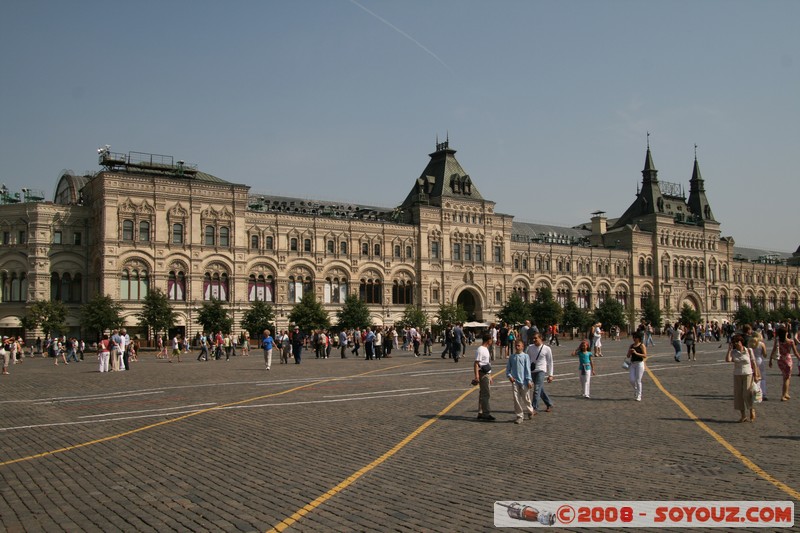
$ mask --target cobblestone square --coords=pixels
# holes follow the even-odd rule
[[[596,358],[591,400],[581,398],[573,340],[554,348],[557,381],[547,386],[555,408],[519,425],[514,424],[512,397],[500,360],[495,362],[492,407],[496,423],[477,421],[477,388],[471,387],[473,346],[459,363],[435,356],[419,358],[402,351],[385,360],[304,358],[302,365],[274,365],[268,373],[259,352],[225,361],[196,362],[192,355],[173,365],[146,352],[129,372],[99,374],[93,354],[80,364],[54,366],[51,359],[28,359],[0,381],[3,405],[0,420],[0,523],[4,531],[266,531],[274,528],[295,531],[469,531],[492,529],[494,500],[792,500],[800,487],[800,463],[794,460],[800,429],[794,402],[767,401],[759,405],[757,422],[738,424],[732,401],[732,365],[724,363],[725,350],[716,343],[699,344],[697,363],[673,362],[671,346],[661,340],[652,348],[642,402],[636,402],[621,361],[628,342],[604,342],[605,357]],[[766,375],[776,401],[780,384],[777,368]],[[677,399],[718,437],[711,436],[663,391]],[[782,487],[744,465],[747,458]],[[740,457],[723,447],[725,441]]]

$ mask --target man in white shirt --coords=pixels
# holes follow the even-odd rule
[[[550,384],[553,380],[553,370],[554,372],[552,351],[550,347],[544,344],[541,334],[538,332],[533,334],[533,343],[529,345],[526,351],[531,361],[531,371],[534,384],[534,389],[532,403],[534,411],[538,413],[538,404],[540,399],[545,403],[546,407],[545,412],[551,412],[553,405],[549,397],[544,390],[544,385],[545,381]]]
[[[474,366],[474,376],[473,385],[479,384],[480,388],[479,393],[479,400],[478,419],[488,421],[494,421],[496,418],[491,415],[490,402],[491,391],[490,387],[492,382],[491,371],[491,361],[488,346],[492,341],[491,334],[485,333],[482,337],[482,345],[477,348]]]

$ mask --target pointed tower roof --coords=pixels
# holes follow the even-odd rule
[[[620,218],[616,222],[611,229],[623,227],[633,222],[636,218],[664,211],[663,210],[664,202],[657,177],[658,172],[654,165],[648,139],[648,143],[644,167],[642,171],[643,178],[641,188],[637,193],[635,200]]]
[[[690,182],[690,192],[687,204],[691,212],[702,221],[715,221],[711,208],[705,193],[704,185],[704,181],[701,176],[699,165],[696,152],[696,145],[695,148],[695,156],[692,175]]]
[[[449,148],[449,139],[444,142],[436,144],[436,151],[430,154],[430,161],[417,180],[412,190],[408,195],[401,206],[407,207],[417,203],[427,203],[437,205],[441,205],[442,198],[483,201],[484,199],[460,164],[455,157],[456,150]]]

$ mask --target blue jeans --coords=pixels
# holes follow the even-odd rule
[[[539,371],[532,374],[534,385],[532,404],[534,411],[538,411],[538,404],[540,398],[548,408],[553,405],[543,387],[547,376],[546,372],[542,371]]]
[[[680,361],[681,357],[681,346],[679,341],[677,340],[672,340],[672,345],[675,351],[675,356],[674,356],[676,361]]]
[[[67,353],[66,361],[69,362],[71,361],[78,362],[78,358],[77,357],[76,352],[74,349],[70,349]]]

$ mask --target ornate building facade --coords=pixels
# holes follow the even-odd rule
[[[768,309],[786,306],[797,309],[800,295],[800,250],[791,255],[736,247],[732,238],[720,236],[720,223],[714,218],[696,157],[687,198],[681,185],[658,180],[649,145],[637,198],[619,218],[611,219],[598,210],[587,223],[568,228],[516,222],[513,216],[495,212],[495,202],[485,198],[455,158],[455,150],[440,142],[403,202],[396,206],[380,207],[251,194],[249,186],[228,182],[168,157],[139,153],[119,154],[100,149],[101,172],[85,176],[65,174],[58,180],[53,203],[7,195],[0,209],[0,233],[4,239],[0,259],[0,331],[22,334],[20,319],[35,300],[58,300],[67,304],[69,333],[80,334],[79,308],[96,293],[104,293],[118,302],[129,329],[138,334],[136,316],[148,291],[157,288],[167,294],[177,314],[179,331],[192,336],[199,330],[194,316],[202,302],[214,298],[227,303],[236,323],[253,300],[272,302],[279,327],[287,327],[290,308],[311,290],[333,318],[348,293],[357,294],[369,306],[374,324],[393,324],[409,304],[418,305],[433,318],[441,303],[463,304],[471,319],[490,322],[514,291],[530,301],[543,286],[549,288],[562,305],[571,300],[590,310],[611,297],[621,302],[635,321],[645,300],[655,297],[667,318],[675,319],[684,303],[700,311],[705,320],[729,320],[739,305],[760,302]]]

